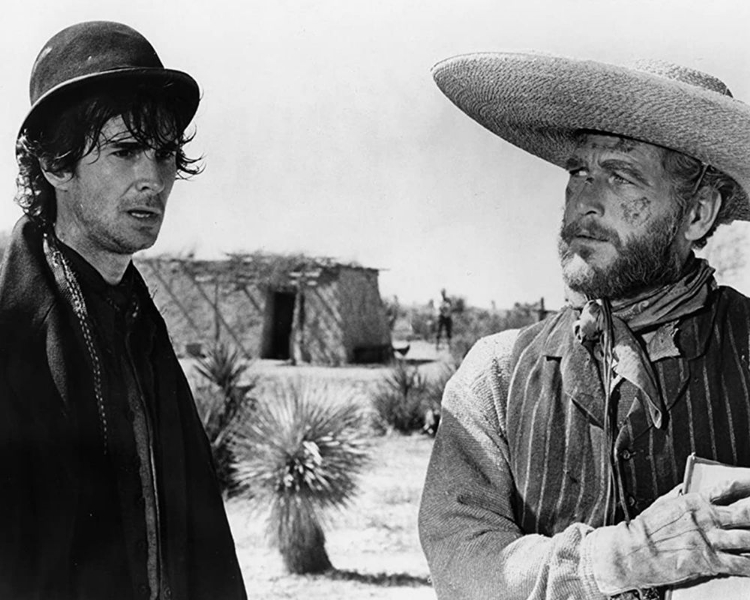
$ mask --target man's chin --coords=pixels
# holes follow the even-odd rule
[[[563,278],[568,287],[575,290],[580,285],[584,285],[593,278],[595,277],[597,273],[593,266],[577,254],[573,254],[568,257],[564,257],[562,261],[562,266]]]

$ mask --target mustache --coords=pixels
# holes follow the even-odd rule
[[[560,239],[568,245],[575,237],[586,237],[601,241],[611,242],[615,247],[621,247],[622,243],[619,235],[617,231],[594,221],[577,220],[562,226],[560,232]]]
[[[164,199],[162,195],[157,193],[158,194],[150,194],[140,195],[131,199],[129,202],[130,205],[154,209],[164,209]]]

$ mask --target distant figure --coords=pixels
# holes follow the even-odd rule
[[[438,313],[436,339],[436,349],[439,349],[442,334],[444,330],[449,348],[451,344],[452,334],[452,313],[453,307],[450,299],[447,295],[445,289],[441,289],[441,299],[438,305]]]

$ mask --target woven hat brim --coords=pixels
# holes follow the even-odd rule
[[[442,61],[433,68],[433,76],[438,86],[452,102],[475,121],[514,145],[563,168],[575,147],[574,133],[583,129],[595,130],[625,136],[679,151],[707,163],[732,177],[743,189],[745,196],[736,200],[724,220],[750,220],[750,107],[731,97],[645,72],[603,63],[532,53],[482,53],[459,56]]]
[[[19,130],[18,137],[22,134],[24,130],[52,108],[56,102],[66,102],[70,99],[78,97],[89,90],[104,87],[122,82],[137,81],[150,82],[166,86],[172,96],[180,101],[180,111],[186,127],[196,113],[200,100],[200,91],[197,82],[189,75],[181,71],[161,68],[124,68],[81,76],[66,81],[50,89],[37,99],[28,112]]]

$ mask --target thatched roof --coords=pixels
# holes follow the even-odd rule
[[[296,287],[302,283],[306,285],[315,285],[321,276],[334,274],[342,269],[352,269],[378,273],[378,269],[364,267],[356,263],[346,263],[325,257],[311,257],[300,254],[285,255],[257,252],[253,253],[228,253],[226,259],[218,260],[198,260],[191,257],[158,256],[141,258],[137,262],[149,263],[158,262],[161,269],[165,268],[171,271],[181,270],[190,274],[198,282],[209,282],[233,283],[239,285],[252,285],[260,287]]]

